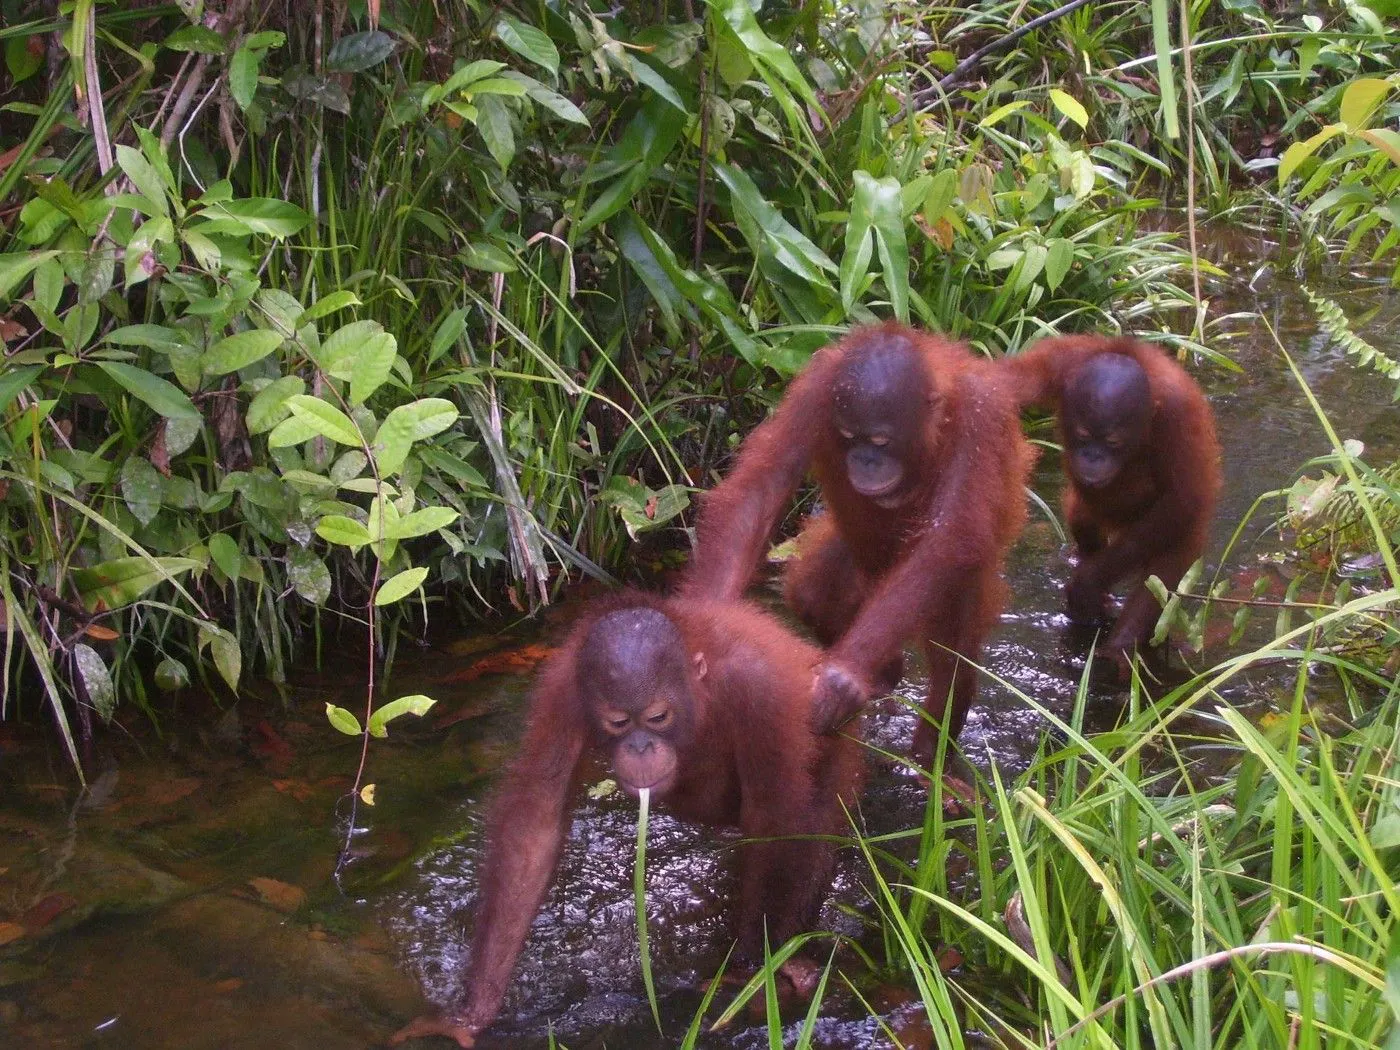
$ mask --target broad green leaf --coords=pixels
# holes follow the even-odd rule
[[[36,364],[17,368],[0,375],[0,416],[4,415],[15,398],[36,379],[38,375],[44,371],[44,366]]]
[[[120,488],[127,507],[142,525],[149,525],[159,513],[163,498],[163,479],[148,460],[138,455],[132,455],[124,462],[120,476]]]
[[[548,35],[536,27],[523,22],[509,14],[503,14],[495,26],[495,34],[502,44],[519,55],[557,75],[560,57],[557,49]]]
[[[289,202],[271,198],[243,198],[210,205],[197,214],[210,222],[200,230],[205,233],[215,232],[239,234],[253,233],[279,238],[296,234],[312,220],[303,209]]]
[[[116,694],[112,678],[103,658],[91,647],[81,642],[73,646],[72,654],[75,668],[82,683],[88,700],[105,723],[110,722],[116,706]]]
[[[43,67],[46,50],[43,46],[30,47],[31,37],[26,35],[14,35],[5,40],[5,63],[13,84],[17,85],[37,73]],[[32,39],[36,41],[43,39],[36,34]]]
[[[473,269],[494,273],[514,273],[518,268],[515,258],[506,250],[488,241],[482,240],[470,241],[464,246],[461,257],[463,263]]]
[[[304,381],[298,376],[284,376],[275,380],[256,394],[249,406],[246,415],[246,422],[249,432],[254,435],[270,430],[286,419],[290,412],[287,401],[290,397],[303,393],[305,389]]]
[[[1292,143],[1286,150],[1281,159],[1278,170],[1279,186],[1283,185],[1302,162],[1312,155],[1320,146],[1333,137],[1344,132],[1345,128],[1342,124],[1334,123],[1325,127],[1304,141]]]
[[[896,318],[908,323],[908,274],[909,258],[905,235],[900,184],[892,176],[877,180],[866,172],[858,170],[853,173],[854,190],[847,236],[847,251],[851,246],[851,227],[855,227],[858,242],[856,246],[860,272],[851,276],[863,276],[870,255],[870,246],[860,227],[867,225],[872,230],[881,261],[885,289]],[[854,286],[847,283],[843,258],[842,302],[850,300]]]
[[[505,104],[495,95],[486,95],[475,100],[479,110],[477,127],[489,151],[503,171],[508,169],[515,153],[514,133],[509,112]]]
[[[958,174],[955,168],[944,168],[934,175],[929,185],[922,207],[922,216],[931,226],[940,220],[957,195],[958,183]]]
[[[518,77],[525,83],[526,95],[533,101],[560,119],[587,127],[589,123],[586,115],[568,98],[533,79],[517,74],[512,79]]]
[[[249,47],[245,44],[236,51],[229,64],[228,78],[229,92],[240,109],[246,111],[251,105],[257,89],[259,68],[263,55],[261,50]]]
[[[352,377],[355,363],[369,342],[384,333],[383,327],[377,321],[363,320],[348,323],[326,337],[314,356],[321,369],[334,378],[349,381]]]
[[[1359,132],[1359,137],[1374,146],[1386,155],[1393,164],[1400,166],[1400,133],[1390,129],[1370,129]]]
[[[177,387],[166,380],[140,368],[120,362],[99,361],[93,362],[115,381],[162,416],[171,419],[184,419],[202,423],[202,416],[189,398]]]
[[[0,254],[0,303],[7,301],[13,288],[29,275],[34,269],[47,260],[54,258],[59,254],[56,250]]]
[[[332,580],[330,572],[322,559],[309,549],[297,547],[293,547],[288,554],[287,565],[288,579],[296,593],[305,600],[319,606],[324,604],[331,594]]]
[[[158,584],[189,570],[201,567],[201,563],[195,559],[179,557],[148,558],[137,556],[112,559],[90,568],[78,568],[73,570],[71,578],[85,608],[93,612],[98,608],[114,609],[127,605]]]
[[[428,357],[430,364],[442,356],[455,344],[465,331],[466,310],[459,306],[442,317],[434,332]]]
[[[214,344],[204,355],[203,370],[206,375],[217,376],[237,371],[262,359],[279,347],[283,341],[283,335],[273,330],[255,329],[237,333],[227,337]]]
[[[344,483],[360,476],[368,462],[366,455],[360,449],[350,449],[340,456],[331,467],[328,477],[330,482],[336,485],[343,485]]]
[[[331,71],[342,72],[357,72],[369,69],[385,61],[395,50],[395,41],[385,33],[378,31],[368,31],[348,35],[336,41],[331,48],[326,60],[326,68]]]
[[[1084,106],[1065,91],[1057,88],[1050,88],[1049,95],[1051,100],[1057,110],[1076,124],[1081,128],[1086,128],[1088,119],[1088,115]]]
[[[316,429],[320,435],[344,445],[358,448],[362,443],[362,439],[354,423],[341,410],[321,399],[311,395],[300,394],[289,397],[287,403],[294,416]]]
[[[191,680],[189,671],[184,663],[176,659],[167,657],[155,668],[154,679],[157,688],[164,692],[173,692],[189,686]]]
[[[370,542],[370,534],[364,525],[354,519],[340,515],[328,515],[319,521],[315,530],[317,535],[328,542],[356,549]]]
[[[413,567],[398,573],[381,584],[375,596],[374,605],[383,606],[392,604],[415,592],[427,577],[429,570],[425,567]]]
[[[182,417],[168,418],[164,419],[164,442],[167,455],[172,458],[181,454],[190,448],[202,430],[203,422],[201,418]]]
[[[143,346],[166,354],[181,349],[194,349],[187,337],[179,329],[153,324],[135,324],[115,329],[105,335],[102,342],[118,346]]]
[[[303,312],[296,322],[294,328],[299,329],[304,325],[350,306],[363,305],[356,293],[346,290],[338,290],[322,297]]]
[[[424,99],[425,105],[431,105],[454,93],[462,90],[474,82],[496,74],[506,68],[505,63],[493,60],[482,60],[471,61],[450,75],[443,84],[429,88],[425,93]]]
[[[404,516],[391,523],[386,521],[384,533],[386,539],[401,540],[429,534],[453,523],[460,516],[456,510],[445,507],[427,507]]]
[[[649,88],[680,113],[689,116],[689,110],[684,101],[668,81],[658,72],[638,58],[634,58],[630,65],[630,71],[638,83]]]
[[[347,710],[327,702],[325,706],[328,719],[331,725],[340,732],[350,736],[359,736],[362,731],[358,720],[354,714]]]
[[[746,51],[750,59],[762,70],[781,78],[801,101],[819,110],[820,106],[812,87],[800,70],[789,50],[767,36],[758,23],[753,8],[747,0],[708,0],[709,6],[719,13],[727,27]]]
[[[241,672],[241,650],[237,638],[229,632],[212,625],[201,625],[200,630],[201,646],[207,644],[213,657],[216,668],[230,690],[236,691]]]
[[[228,42],[219,34],[204,25],[185,25],[169,34],[163,42],[163,47],[169,50],[210,55],[222,55]]]
[[[379,388],[388,378],[394,365],[397,354],[397,343],[393,336],[384,331],[370,338],[358,354],[352,367],[350,385],[350,400],[352,404],[361,404]]]
[[[1340,121],[1350,130],[1355,132],[1365,129],[1376,109],[1393,88],[1388,80],[1373,78],[1360,78],[1349,84],[1344,91],[1339,110]]]
[[[526,87],[515,78],[495,77],[481,80],[474,83],[463,92],[469,97],[474,97],[478,95],[501,95],[509,97],[523,97],[526,93]]]
[[[386,417],[375,437],[376,459],[381,475],[386,477],[395,473],[401,468],[413,443],[435,435],[452,426],[459,414],[452,402],[439,398],[427,398],[393,408]]]
[[[1048,251],[1045,263],[1045,272],[1047,288],[1052,292],[1057,290],[1072,265],[1074,256],[1074,244],[1067,239],[1057,238],[1047,244]]]
[[[311,422],[301,417],[289,415],[273,427],[267,438],[269,448],[276,449],[301,444],[320,435],[320,430]],[[290,414],[290,409],[284,401],[283,407]]]
[[[409,713],[420,717],[428,712],[436,702],[426,695],[416,694],[398,698],[383,705],[372,713],[368,728],[371,735],[381,738],[387,736],[386,724],[390,721]]]
[[[163,182],[159,175],[142,153],[133,147],[118,144],[116,148],[117,162],[136,189],[149,203],[159,217],[169,216],[169,202]]]
[[[240,577],[242,565],[242,555],[236,542],[227,533],[216,533],[208,539],[207,547],[214,562],[229,579],[235,581]]]

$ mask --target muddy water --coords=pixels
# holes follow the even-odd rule
[[[515,739],[526,675],[468,678],[484,643],[475,639],[399,659],[393,692],[428,692],[440,701],[432,716],[373,745],[369,766],[378,804],[356,811],[353,858],[337,883],[331,868],[350,813],[344,799],[358,744],[329,732],[318,711],[328,697],[353,706],[354,674],[310,676],[293,685],[285,715],[270,696],[223,716],[201,710],[165,720],[158,736],[142,718],[107,748],[93,792],[79,799],[48,735],[5,728],[0,736],[0,1045],[42,1047],[223,1048],[333,1048],[375,1046],[425,1002],[447,1000],[465,964],[463,936],[475,890],[481,800]],[[678,1043],[699,1003],[697,984],[716,969],[727,947],[726,903],[733,884],[723,836],[659,817],[649,839],[649,913],[666,1036],[657,1036],[642,993],[630,885],[636,807],[616,797],[580,806],[558,876],[519,965],[505,1014],[481,1046],[542,1046],[552,1030],[567,1047],[663,1047]],[[1217,551],[1259,493],[1287,486],[1301,461],[1327,451],[1327,441],[1261,322],[1244,319],[1221,324],[1211,338],[1243,372],[1204,371],[1226,450],[1226,493],[1216,522]],[[1059,596],[1067,565],[1051,526],[1037,517],[1010,561],[1011,605],[986,657],[991,671],[1057,713],[1068,714],[1083,665],[1083,647],[1066,637]],[[1383,461],[1400,447],[1400,426],[1387,383],[1356,373],[1320,333],[1293,281],[1264,270],[1255,286],[1215,289],[1212,316],[1256,309],[1272,323],[1343,436],[1359,438]],[[1046,722],[1007,687],[987,684],[962,739],[971,762],[1021,769],[1044,736]],[[863,807],[871,831],[889,831],[920,822],[925,794],[909,776],[890,763],[877,763]],[[1384,349],[1396,349],[1397,306],[1382,287],[1340,274],[1333,292],[1352,316],[1380,307],[1361,333]],[[832,1047],[868,1046],[879,1032],[858,1005],[837,996],[828,1003],[816,1043]],[[846,861],[823,919],[832,928],[855,934],[867,909],[858,865]],[[912,731],[912,715],[888,700],[869,720],[870,736],[883,747],[902,752]],[[1216,245],[1226,269],[1253,276],[1262,248],[1246,239]],[[887,1022],[915,1038],[907,991],[874,989]],[[702,1045],[739,1048],[768,1045],[765,1029],[743,1020]],[[1244,706],[1267,704],[1274,683],[1257,676],[1234,683],[1230,699]],[[1270,547],[1263,517],[1231,560],[1245,566]],[[1058,484],[1053,461],[1040,466],[1036,488],[1053,503]],[[1096,686],[1105,720],[1113,718],[1113,689]],[[917,676],[900,691],[917,696]]]

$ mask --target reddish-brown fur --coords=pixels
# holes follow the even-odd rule
[[[830,649],[825,664],[853,674],[866,692],[898,665],[906,639],[922,642],[930,669],[926,709],[954,736],[960,731],[976,688],[975,672],[957,657],[978,662],[984,637],[1002,605],[1001,565],[1025,518],[1024,488],[1032,456],[1019,427],[1018,411],[992,363],[975,356],[963,345],[895,324],[855,329],[839,342],[819,351],[792,383],[774,414],[747,438],[728,477],[705,498],[698,523],[696,554],[681,593],[727,599],[741,595],[763,556],[776,523],[810,467],[820,486],[827,513],[809,523],[799,538],[799,557],[786,574],[785,593],[792,607]],[[886,509],[855,491],[847,477],[833,414],[833,386],[847,357],[901,339],[910,341],[923,363],[931,393],[923,431],[906,466],[917,486],[897,508]],[[914,740],[914,754],[927,762],[934,750],[936,727],[921,723]]]
[[[569,824],[570,801],[579,787],[587,751],[602,752],[601,740],[580,692],[577,668],[582,645],[592,624],[612,610],[638,608],[659,610],[678,627],[686,648],[704,670],[691,676],[696,733],[680,754],[680,778],[660,804],[679,818],[715,825],[737,826],[746,838],[765,840],[741,844],[738,933],[740,953],[761,961],[765,934],[774,948],[812,924],[831,879],[835,848],[830,842],[790,837],[840,834],[848,825],[843,807],[853,807],[863,768],[861,746],[856,740],[818,737],[809,731],[810,679],[821,654],[765,613],[743,602],[687,602],[631,592],[594,603],[543,667],[531,695],[528,729],[490,808],[486,829],[488,849],[481,874],[471,964],[461,1013],[416,1021],[398,1036],[448,1035],[465,1046],[496,1018],[518,956],[549,885]]]
[[[1195,382],[1162,348],[1130,339],[1085,335],[1045,339],[1003,364],[1021,404],[1059,410],[1071,377],[1091,358],[1102,353],[1122,354],[1135,360],[1146,373],[1151,392],[1152,418],[1145,444],[1109,485],[1097,490],[1082,488],[1067,471],[1063,500],[1064,513],[1080,558],[1068,588],[1072,601],[1076,593],[1103,601],[1114,584],[1131,579],[1132,589],[1108,637],[1105,648],[1117,658],[1146,640],[1160,614],[1160,605],[1141,581],[1154,574],[1171,588],[1205,549],[1211,517],[1220,487],[1220,452],[1211,408]]]

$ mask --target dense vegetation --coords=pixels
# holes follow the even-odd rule
[[[1277,230],[1304,267],[1334,258],[1400,265],[1392,34],[1384,4],[1088,3],[1015,40],[1002,39],[1051,3],[938,8],[899,2],[642,4],[353,2],[314,10],[243,0],[205,6],[0,0],[0,339],[0,590],[6,620],[5,715],[43,703],[70,747],[124,704],[159,710],[154,691],[257,674],[275,681],[343,630],[389,657],[400,631],[422,631],[431,612],[533,607],[582,574],[624,573],[676,547],[690,501],[811,351],[850,322],[891,316],[949,331],[996,355],[1050,331],[1132,329],[1213,359],[1201,286],[1217,273],[1196,249],[1195,223],[1212,216]],[[1332,435],[1335,455],[1296,490],[1289,508],[1308,546],[1295,579],[1318,599],[1278,617],[1278,639],[1150,702],[1111,738],[1085,739],[1077,728],[1018,784],[993,784],[994,807],[959,840],[931,805],[919,863],[881,886],[888,968],[913,973],[942,1045],[960,1045],[967,1025],[1019,1046],[1039,1028],[1062,1046],[1379,1046],[1399,1010],[1400,962],[1392,943],[1399,816],[1394,768],[1397,475]],[[1297,662],[1298,686],[1266,728],[1219,710],[1216,745],[1234,753],[1228,777],[1201,780],[1170,729],[1230,676],[1263,657]],[[1303,690],[1313,673],[1341,674],[1357,703],[1346,732],[1321,732]],[[1321,320],[1360,366],[1400,380],[1400,365],[1357,336],[1338,306],[1316,299]],[[990,999],[957,985],[937,965],[947,942],[977,969],[1009,976]],[[951,893],[942,873],[951,850],[966,850],[979,874],[980,900]],[[1318,550],[1373,559],[1372,586],[1341,585]],[[1175,599],[1170,618],[1199,634],[1205,606]]]

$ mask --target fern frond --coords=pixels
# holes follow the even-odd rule
[[[1400,362],[1380,351],[1354,332],[1341,307],[1333,301],[1316,294],[1307,286],[1303,286],[1303,291],[1313,308],[1320,326],[1359,366],[1373,370],[1400,384],[1400,368]],[[1393,395],[1393,399],[1400,399],[1400,385]]]

